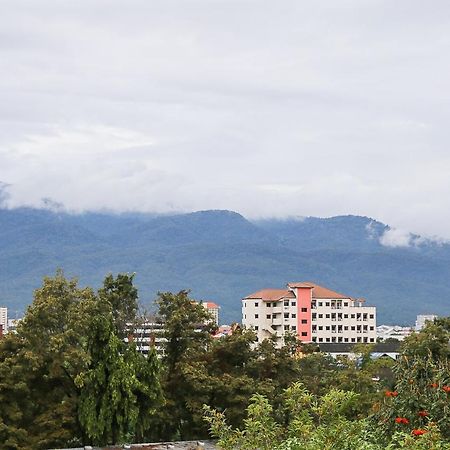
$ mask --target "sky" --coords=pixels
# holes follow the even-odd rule
[[[7,207],[42,206],[48,198],[72,211],[94,210],[180,212],[210,209],[231,209],[251,218],[321,216],[353,214],[369,216],[389,224],[404,238],[403,230],[450,239],[450,2],[438,0],[313,0],[120,0],[1,0],[0,5],[0,179],[3,202]]]

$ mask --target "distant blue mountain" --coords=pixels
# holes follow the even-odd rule
[[[20,208],[16,209],[0,209],[0,303],[9,307],[11,315],[24,309],[32,300],[32,291],[40,285],[43,276],[54,274],[57,268],[62,268],[68,276],[78,276],[80,283],[99,287],[106,273],[136,272],[136,281],[143,305],[151,305],[158,291],[191,289],[193,298],[214,300],[222,306],[221,317],[223,322],[241,321],[241,297],[265,287],[282,287],[289,281],[313,281],[352,296],[366,298],[367,302],[378,306],[378,323],[412,323],[418,313],[450,314],[450,245],[438,244],[411,235],[413,244],[409,247],[388,247],[381,244],[383,235],[390,230],[388,226],[367,217],[344,216],[322,219],[313,217],[296,220],[269,220],[249,221],[239,214],[229,211],[206,211],[175,215],[92,213],[76,214],[40,209]]]

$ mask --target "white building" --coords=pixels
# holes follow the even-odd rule
[[[213,302],[209,301],[202,301],[201,303],[206,310],[210,313],[213,318],[215,324],[218,325],[219,323],[219,312],[220,306]]]
[[[435,315],[429,314],[431,315],[417,315],[416,321],[415,324],[415,330],[418,331],[422,330],[425,326],[427,322],[431,322],[439,316]]]
[[[285,332],[295,333],[301,341],[323,343],[376,343],[376,307],[364,306],[364,299],[356,299],[310,282],[288,283],[287,289],[263,289],[247,296],[242,301],[242,322],[245,327],[254,329],[259,342],[272,336],[276,336],[279,345],[283,345]]]
[[[6,307],[0,307],[0,326],[2,333],[0,334],[6,334],[8,330],[8,311]]]

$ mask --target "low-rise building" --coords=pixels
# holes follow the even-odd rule
[[[365,306],[363,299],[357,299],[334,291],[314,283],[306,282],[288,283],[286,289],[263,289],[247,296],[242,301],[243,326],[255,330],[259,342],[275,335],[279,346],[283,345],[285,333],[295,333],[299,339],[304,342],[331,343],[376,343],[376,308],[372,306]]]
[[[396,325],[381,325],[376,328],[377,334],[377,339],[381,341],[385,341],[389,339],[395,339],[399,341],[402,341],[413,332],[413,328],[409,327],[405,327]]]

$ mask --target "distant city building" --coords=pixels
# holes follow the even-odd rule
[[[414,331],[414,329],[410,327],[406,327],[395,325],[381,325],[376,328],[377,334],[377,338],[383,341],[390,339],[395,339],[399,341],[402,341]]]
[[[212,316],[214,320],[214,322],[217,326],[219,323],[219,312],[220,306],[213,302],[209,301],[204,301],[200,302],[203,306]]]
[[[17,326],[21,320],[22,319],[8,319],[8,326],[7,324],[8,333],[15,333],[17,328]]]
[[[165,329],[164,324],[158,316],[149,316],[144,322],[138,325],[125,341],[134,340],[139,351],[146,355],[149,351],[151,347],[155,347],[158,354],[163,355],[163,346],[166,341],[164,334]],[[213,302],[209,301],[205,301],[200,303],[211,315],[214,323],[218,325],[219,316],[218,314],[220,306]],[[223,335],[231,333],[231,331],[223,327],[222,331]],[[198,331],[202,328],[201,324],[198,325]],[[221,337],[216,335],[215,335],[212,337]]]
[[[304,342],[331,343],[374,343],[376,339],[376,308],[372,306],[364,306],[364,300],[341,294],[313,283],[306,282],[288,283],[287,289],[263,289],[247,296],[242,301],[243,326],[255,330],[259,342],[272,336],[276,337],[279,346],[283,345],[285,333],[295,333],[299,339]]]
[[[6,334],[8,330],[8,309],[5,307],[0,307],[0,325],[2,329],[2,334]]]
[[[427,322],[431,322],[439,316],[435,315],[429,314],[431,315],[417,315],[415,326],[415,330],[418,331],[422,330],[425,326]]]

